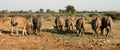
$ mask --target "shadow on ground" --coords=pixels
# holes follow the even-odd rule
[[[5,30],[0,30],[0,32],[4,34],[8,34],[12,32],[11,31]]]
[[[63,31],[59,33],[54,29],[42,29],[43,32],[49,32],[55,34],[67,35],[68,34],[76,34],[76,30],[72,30],[68,31],[64,30]],[[86,32],[83,34],[88,35],[94,35],[90,32]]]

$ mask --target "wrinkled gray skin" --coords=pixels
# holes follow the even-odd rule
[[[72,17],[70,17],[66,19],[65,22],[65,26],[68,31],[70,31],[72,29],[73,31],[73,24],[74,26],[73,21],[71,18]]]
[[[38,16],[40,15],[33,17],[32,21],[33,25],[33,33],[36,33],[37,36],[37,33],[35,32],[41,32],[42,20],[42,16]]]
[[[103,17],[102,18],[102,22],[101,31],[103,35],[104,33],[104,29],[107,33],[106,34],[107,37],[108,35],[111,31],[113,22],[112,18],[109,16],[105,16]]]
[[[76,23],[75,27],[76,25],[77,32],[77,36],[78,36],[84,33],[85,31],[85,21],[83,17],[78,19],[77,19]]]
[[[94,19],[93,19],[91,24],[92,26],[92,28],[95,33],[93,33],[93,34],[97,33],[95,34],[99,35],[100,28],[101,26],[101,22],[100,18],[96,18]]]
[[[58,33],[61,33],[59,32],[63,31],[63,21],[61,17],[62,16],[57,16],[55,19],[55,23],[54,28],[56,28]]]
[[[27,19],[22,17],[17,16],[12,18],[11,19],[11,26],[12,24],[11,35],[12,35],[14,30],[15,30],[18,37],[18,32],[19,34],[18,30],[21,29],[22,31],[22,35],[24,35],[22,36],[27,35],[27,29],[26,28],[28,24]]]

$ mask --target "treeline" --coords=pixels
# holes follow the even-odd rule
[[[46,17],[47,15],[47,17],[52,16],[57,16],[61,15],[66,16],[73,16],[74,15],[76,17],[82,16],[87,17],[101,17],[105,15],[110,16],[114,19],[116,20],[120,20],[120,12],[114,11],[96,11],[98,10],[92,11],[76,11],[75,7],[71,5],[69,5],[64,8],[66,9],[59,9],[59,11],[57,12],[53,10],[49,9],[45,10],[41,8],[37,11],[32,12],[34,11],[31,10],[25,11],[24,10],[16,11],[2,10],[0,10],[0,17],[8,16],[6,14],[13,16],[18,15],[18,14],[21,15],[25,16],[26,18],[30,18],[34,15],[38,14],[42,15]]]

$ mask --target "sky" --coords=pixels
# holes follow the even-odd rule
[[[90,11],[94,10],[103,11],[120,11],[120,0],[0,0],[0,10],[5,10],[6,9],[10,11],[25,10],[34,10],[32,11],[37,10],[39,10],[41,8],[46,9],[44,10],[49,9],[56,11],[58,11],[60,9],[65,9],[65,6],[69,5],[73,5],[77,11],[84,11],[85,10]]]

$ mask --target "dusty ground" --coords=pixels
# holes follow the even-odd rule
[[[35,36],[37,35],[21,36],[17,37],[15,36],[11,36],[8,34],[4,34],[4,33],[3,31],[0,35],[0,50],[120,50],[120,21],[115,21],[114,24],[112,31],[113,30],[112,32],[108,37],[102,36],[101,35],[97,37],[98,36],[94,36],[90,34],[92,31],[91,27],[90,26],[92,25],[88,24],[86,26],[86,32],[84,36],[82,36],[76,37],[76,36],[75,32],[69,33],[60,33],[62,34],[57,33],[53,30],[53,26],[54,22],[53,23],[54,19],[53,21],[54,17],[53,19],[52,17],[50,21],[43,20],[46,21],[43,24],[42,29],[42,33],[41,31],[40,35]]]

